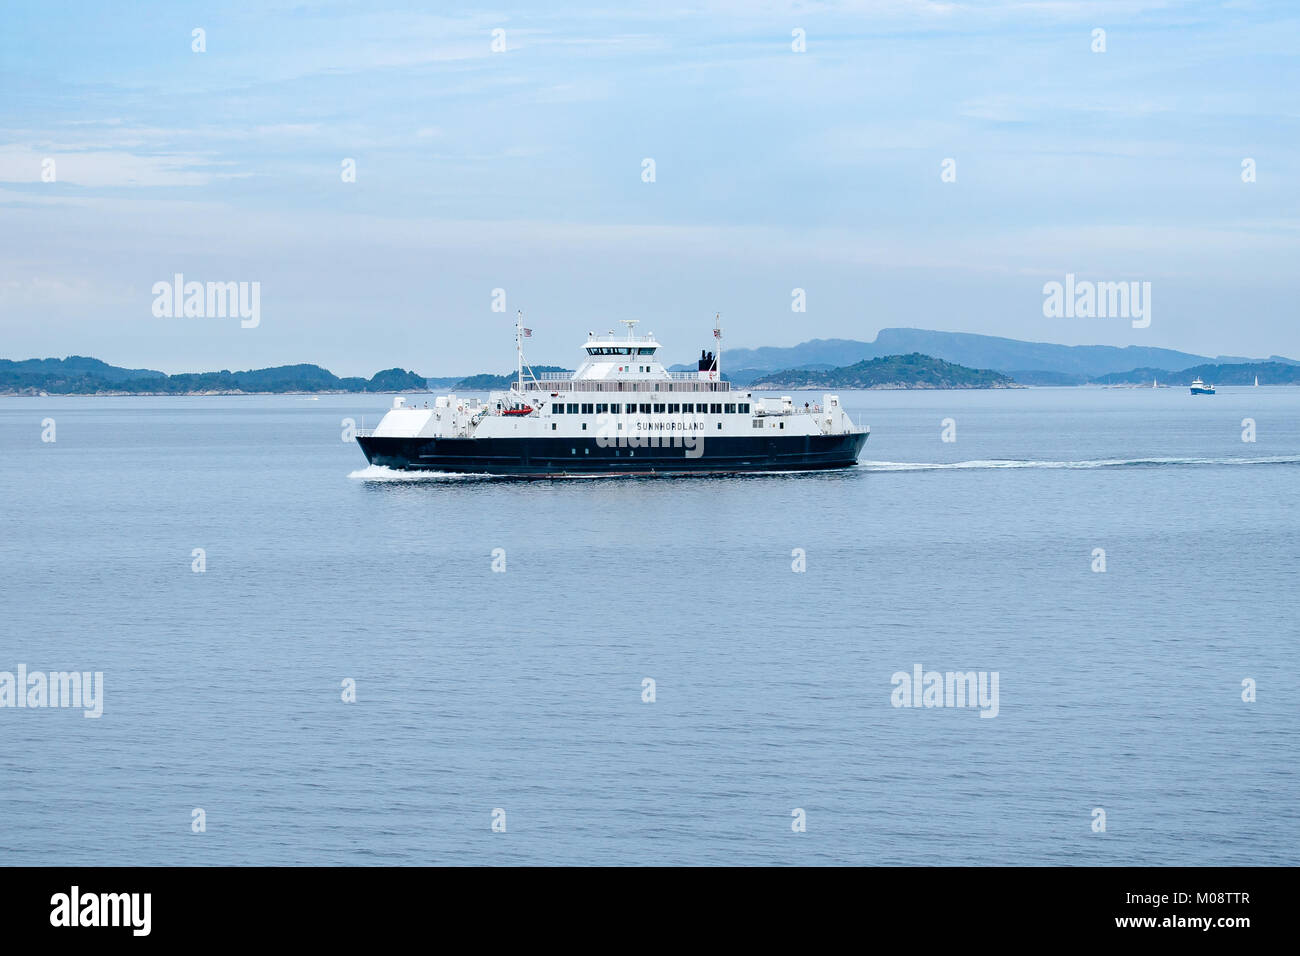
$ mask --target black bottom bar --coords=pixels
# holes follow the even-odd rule
[[[1166,947],[1206,942],[1222,950],[1282,931],[1294,873],[1281,869],[1197,868],[1145,869],[805,869],[788,872],[755,869],[558,871],[461,869],[187,868],[170,869],[0,868],[0,920],[6,945],[34,939],[42,943],[158,942],[293,942],[295,952],[316,941],[333,948],[351,938],[368,942],[418,935],[432,943],[463,938],[498,939],[500,922],[548,937],[609,940],[610,929],[670,941],[667,930],[692,923],[741,940],[786,931],[808,942],[839,936],[875,943],[898,940],[912,951],[981,951],[1008,941],[1107,939]],[[118,926],[71,926],[75,886],[78,922],[117,922]]]

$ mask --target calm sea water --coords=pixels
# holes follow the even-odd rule
[[[385,396],[0,399],[0,669],[103,671],[104,715],[95,721],[72,709],[0,709],[0,859],[27,864],[801,863],[806,864],[1248,864],[1300,862],[1297,550],[1300,545],[1300,389],[1228,389],[1194,400],[1183,389],[853,393],[845,404],[874,429],[858,468],[825,475],[516,482],[475,479],[384,481],[340,435],[343,417],[377,419]],[[924,670],[999,672],[999,711],[892,707],[892,674]],[[56,442],[41,442],[42,419],[56,420]],[[1257,441],[1242,442],[1242,419],[1256,420]],[[206,833],[191,832],[193,809],[206,811]],[[491,832],[493,809],[505,810],[506,833]],[[806,811],[807,833],[792,832],[794,809]],[[1244,679],[1257,681],[1257,701],[1242,702]],[[206,572],[193,573],[193,549],[206,550]],[[357,703],[341,701],[344,680],[355,680]],[[794,548],[806,552],[806,573],[792,572]],[[1106,832],[1093,832],[1093,808],[1105,809]],[[943,419],[955,421],[956,442],[941,441]],[[506,573],[491,571],[496,548],[505,549]],[[1105,549],[1106,573],[1093,572],[1095,548]],[[643,679],[655,680],[655,702],[643,703]]]

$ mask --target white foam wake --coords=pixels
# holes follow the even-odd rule
[[[413,471],[394,469],[384,466],[371,465],[348,474],[348,478],[370,482],[407,482],[440,481],[487,478],[491,475],[424,471]]]
[[[922,463],[871,461],[860,462],[859,467],[867,471],[894,472],[945,470],[1032,469],[1090,469],[1111,467],[1228,465],[1300,464],[1300,456],[1272,456],[1251,458],[1231,457],[1158,457],[1131,459],[1096,459],[1073,461],[1031,460],[976,460],[947,463]]]

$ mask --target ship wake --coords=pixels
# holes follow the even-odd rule
[[[370,465],[364,468],[349,473],[348,478],[368,482],[384,482],[407,483],[438,481],[480,480],[493,476],[485,474],[478,474],[426,471],[415,471],[395,469],[377,465]]]
[[[1047,469],[1081,470],[1105,468],[1191,466],[1274,465],[1300,465],[1300,456],[1269,456],[1264,457],[1156,457],[1125,459],[1092,459],[1072,461],[998,459],[942,463],[925,463],[865,461],[859,463],[859,468],[867,471],[884,472],[902,472],[956,470]]]

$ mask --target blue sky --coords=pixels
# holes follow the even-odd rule
[[[315,362],[347,375],[398,365],[436,376],[512,367],[514,309],[535,329],[530,360],[570,365],[586,332],[637,317],[682,361],[708,342],[714,311],[722,311],[729,346],[790,345],[812,337],[872,338],[881,327],[914,326],[1057,342],[1159,345],[1210,354],[1300,356],[1300,7],[1290,2],[1016,2],[703,3],[593,6],[512,4],[481,9],[414,3],[14,3],[0,17],[0,357],[93,355],[117,364],[180,371]],[[1069,272],[1084,280],[1152,282],[1152,325],[1135,330],[1126,319],[1044,318],[1042,285]],[[261,324],[252,330],[224,318],[154,318],[152,285],[179,272],[189,280],[261,282]],[[494,288],[506,289],[507,313],[490,311]],[[791,312],[792,289],[806,290],[807,312]],[[1257,181],[1242,182],[1242,159],[1255,160]],[[806,31],[806,53],[792,51],[792,30]],[[206,30],[206,53],[191,51],[196,27]],[[1106,30],[1106,52],[1092,52],[1094,28]],[[345,158],[356,160],[356,182],[341,181]],[[956,160],[956,182],[940,180],[946,158]],[[491,50],[494,29],[505,30],[505,53]],[[655,182],[642,181],[643,159],[655,160]],[[55,161],[56,181],[41,181],[47,158]]]

